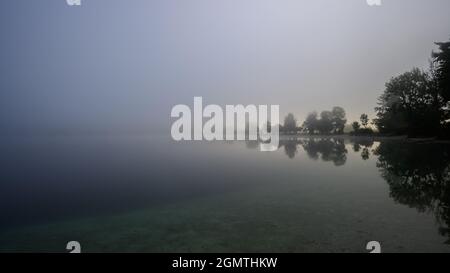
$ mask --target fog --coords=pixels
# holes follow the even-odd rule
[[[413,67],[426,68],[435,42],[448,40],[450,36],[450,0],[383,0],[381,7],[369,7],[365,0],[310,0],[306,1],[292,0],[154,0],[82,0],[81,7],[69,7],[64,0],[5,0],[0,3],[1,62],[0,91],[0,128],[2,132],[61,132],[107,131],[128,132],[170,132],[170,111],[175,104],[193,105],[193,96],[202,96],[205,104],[279,104],[282,117],[290,111],[301,121],[309,111],[330,109],[336,105],[346,108],[349,121],[357,119],[362,112],[374,116],[373,110],[387,80]]]

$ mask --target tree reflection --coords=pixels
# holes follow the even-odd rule
[[[381,170],[381,175],[387,182],[390,188],[390,196],[397,202],[416,209],[420,212],[432,212],[435,216],[440,227],[439,230],[440,234],[449,238],[445,243],[450,244],[450,152],[449,145],[429,144],[421,144],[392,141],[386,141],[380,143],[374,154],[378,156],[377,167]]]
[[[353,144],[353,151],[357,153],[360,152],[361,151],[361,157],[364,160],[368,160],[370,157],[370,148],[373,146],[374,142],[373,138],[363,137],[359,137],[351,139],[351,141]],[[362,152],[361,149],[361,147],[363,147]]]
[[[246,147],[249,149],[255,149],[259,148],[260,142],[257,140],[246,140],[245,143],[246,143]]]
[[[280,141],[280,147],[284,147],[285,154],[290,158],[293,159],[298,152],[298,147],[300,144],[306,152],[309,158],[316,160],[320,158],[322,160],[328,162],[333,162],[335,166],[341,166],[345,164],[347,159],[347,150],[344,143],[344,140],[339,138],[315,138],[299,139],[293,138],[295,139],[288,139]]]
[[[368,148],[363,148],[362,152],[361,153],[361,158],[364,160],[368,160],[370,157],[370,152]]]
[[[302,144],[303,149],[307,152],[308,156],[313,159],[321,158],[322,160],[327,162],[332,161],[335,166],[341,166],[345,164],[347,159],[347,150],[344,143],[344,140],[339,138],[327,138],[317,139],[312,138],[304,140]]]
[[[282,143],[282,146],[284,146],[284,150],[286,155],[291,159],[293,159],[297,153],[298,151],[297,147],[298,143],[297,141],[291,140],[289,141],[285,141],[287,142]]]
[[[439,226],[439,233],[447,238],[446,244],[450,244],[450,144],[429,143],[394,140],[381,140],[374,149],[374,138],[332,138],[328,137],[302,138],[293,137],[280,140],[280,148],[284,146],[284,152],[290,159],[294,158],[298,154],[299,145],[303,148],[309,158],[315,160],[319,159],[328,162],[333,162],[336,167],[346,164],[348,152],[345,145],[345,140],[355,153],[360,153],[361,160],[368,160],[372,156],[377,159],[376,164],[381,173],[381,177],[388,183],[390,191],[390,196],[396,202],[416,209],[420,212],[428,212],[433,213]],[[256,147],[254,143],[247,143],[247,147],[251,148]]]

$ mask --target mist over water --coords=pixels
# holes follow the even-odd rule
[[[67,252],[67,242],[81,242],[83,252],[256,253],[293,252],[367,252],[366,244],[371,241],[381,242],[382,252],[450,252],[450,54],[450,0],[383,0],[381,6],[369,6],[365,0],[154,0],[133,0],[83,1],[81,6],[68,6],[65,0],[3,0],[0,6],[0,252]],[[207,131],[203,124],[210,116],[200,108],[193,123],[173,128],[192,128],[193,138],[174,136],[171,128],[177,115],[170,112],[177,105],[187,105],[187,112],[193,109],[197,97],[221,113],[226,105],[275,106],[276,119],[257,124],[253,118],[235,115],[240,124],[228,132],[255,137],[256,141],[200,141],[213,135],[211,125]],[[278,137],[273,152],[261,152],[261,144],[271,142],[275,137],[264,139],[260,130],[266,127]]]
[[[448,252],[449,226],[448,198],[450,145],[446,144],[413,143],[403,140],[380,140],[354,137],[294,138],[283,137],[277,152],[264,153],[259,151],[257,142],[174,142],[161,137],[145,136],[106,137],[2,138],[2,151],[1,164],[6,167],[1,179],[9,183],[2,183],[0,194],[2,219],[0,234],[0,250],[64,252],[65,242],[74,238],[84,242],[83,249],[90,252],[134,252],[247,252],[364,252],[365,243],[376,239],[383,243],[383,250],[390,252]]]

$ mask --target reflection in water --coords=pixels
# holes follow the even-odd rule
[[[448,251],[450,246],[442,243],[450,237],[450,145],[410,143],[400,140],[376,140],[359,137],[294,137],[281,139],[279,151],[274,153],[260,152],[258,141],[249,141],[243,146],[237,141],[206,145],[197,142],[181,144],[155,138],[126,136],[112,139],[94,138],[65,138],[4,141],[2,145],[3,180],[11,182],[0,184],[0,206],[5,225],[0,224],[0,251],[25,249],[58,253],[72,235],[79,234],[86,241],[95,242],[88,251],[97,252],[139,251],[152,252],[316,252],[362,251],[368,240],[381,240],[387,243],[384,247],[387,252],[408,251],[434,252]],[[439,226],[432,223],[434,214]],[[52,160],[41,160],[43,155]]]
[[[435,216],[440,227],[439,230],[440,234],[448,238],[446,244],[450,244],[450,152],[449,145],[400,143],[393,141],[381,142],[374,153],[378,158],[377,166],[381,172],[381,176],[388,182],[390,189],[390,196],[397,202],[416,209],[420,212],[432,212]]]
[[[346,155],[348,151],[347,150],[344,143],[344,139],[338,138],[309,138],[305,139],[292,139],[284,140],[280,141],[280,147],[284,146],[285,153],[290,159],[294,158],[298,151],[297,146],[301,145],[306,152],[309,158],[316,160],[320,158],[324,161],[329,162],[329,161],[333,162],[335,166],[341,166],[345,164],[347,159]]]
[[[368,148],[364,148],[361,153],[361,158],[364,160],[368,160],[370,157],[370,153]]]
[[[256,140],[246,140],[246,147],[249,149],[258,149],[260,144],[260,142]]]
[[[284,150],[286,155],[290,158],[293,159],[297,153],[298,152],[297,145],[301,143],[301,140],[300,142],[293,140],[290,140],[286,141],[280,142],[280,147],[283,146],[284,146]]]
[[[333,162],[335,166],[341,166],[345,164],[347,159],[346,153],[348,152],[344,144],[344,140],[339,138],[329,138],[315,139],[311,138],[305,140],[302,144],[303,148],[307,153],[310,158],[315,159],[319,158],[319,154],[321,155],[321,159],[326,162],[331,161]]]
[[[362,146],[363,148],[361,152],[361,158],[364,160],[368,160],[370,157],[370,152],[369,148],[373,147],[374,141],[372,138],[352,138],[351,141],[353,144],[353,151],[357,153],[360,152]]]
[[[424,144],[392,140],[380,141],[379,145],[373,150],[374,140],[370,138],[348,138],[353,151],[360,154],[362,160],[369,160],[372,154],[377,157],[377,166],[381,173],[381,177],[387,182],[390,188],[390,195],[396,202],[416,209],[420,212],[430,212],[435,215],[439,228],[439,233],[448,238],[446,243],[450,245],[450,145],[433,143]],[[280,141],[280,148],[284,146],[284,152],[292,160],[298,152],[298,146],[302,146],[309,158],[315,160],[320,159],[327,162],[331,161],[336,166],[343,166],[346,162],[348,152],[343,138],[290,138]],[[247,147],[254,146],[247,143]]]

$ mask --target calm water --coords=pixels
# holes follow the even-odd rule
[[[442,144],[409,143],[401,140],[335,139],[305,138],[282,141],[277,152],[260,152],[256,142],[199,142],[177,143],[162,137],[142,136],[118,136],[114,137],[69,137],[1,138],[0,152],[0,251],[14,251],[65,252],[66,243],[73,240],[80,241],[84,252],[365,252],[366,243],[373,240],[380,241],[385,252],[450,252],[449,240],[450,236],[450,145]]]

